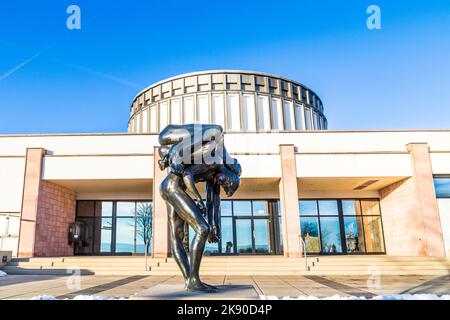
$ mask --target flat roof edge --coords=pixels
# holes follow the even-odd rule
[[[410,132],[435,133],[443,132],[441,133],[450,133],[450,129],[402,129],[396,130],[390,129],[392,130],[324,130],[316,131],[318,130],[310,131],[290,131],[268,132],[227,132],[224,134],[230,135],[237,134],[241,135],[250,134],[279,134],[277,133],[286,134],[320,134],[343,133],[406,133]],[[129,133],[126,132],[122,133],[54,133],[32,134],[0,134],[0,138],[23,137],[52,137],[75,136],[152,136],[159,135],[156,133]]]

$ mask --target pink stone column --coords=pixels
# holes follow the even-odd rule
[[[412,176],[388,186],[380,191],[380,199],[382,214],[386,253],[393,255],[416,256],[428,256],[445,257],[445,251],[440,219],[434,186],[431,162],[428,145],[424,143],[409,143],[407,147],[411,161]]]
[[[414,181],[415,183],[415,196],[414,194],[416,215],[422,219],[425,236],[426,246],[428,256],[445,257],[445,250],[438,207],[434,185],[432,168],[429,150],[427,143],[411,143],[406,146],[410,154]]]
[[[159,169],[158,160],[160,159],[157,146],[154,147],[154,160],[153,167],[154,171],[153,180],[153,219],[152,242],[152,257],[168,257],[170,252],[169,249],[169,240],[167,208],[165,203],[160,194],[160,184],[167,174],[166,170],[162,171]]]
[[[19,241],[18,250],[18,257],[31,257],[34,255],[36,231],[36,225],[38,210],[38,203],[42,172],[42,161],[45,150],[41,148],[29,148],[26,152],[26,159],[24,181],[22,203],[20,223]]]
[[[281,209],[284,256],[289,257],[298,257],[301,255],[300,246],[300,241],[299,237],[300,233],[300,226],[298,200],[298,196],[297,177],[294,145],[280,145],[281,173],[281,177],[279,187]]]

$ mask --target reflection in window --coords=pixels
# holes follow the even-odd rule
[[[283,130],[283,115],[282,111],[281,100],[277,98],[272,98],[272,114],[271,112],[272,118],[272,129],[275,130]]]
[[[270,118],[269,101],[269,97],[267,96],[258,96],[258,129],[261,130],[270,130]]]
[[[305,107],[305,122],[306,130],[312,130],[311,115],[311,109],[309,107]]]
[[[303,200],[299,201],[299,207],[300,215],[303,216],[310,216],[308,215],[317,216],[318,214],[317,205],[317,201],[315,200]]]
[[[285,130],[295,130],[295,118],[294,114],[293,103],[290,101],[284,101],[284,118]]]
[[[227,94],[227,129],[233,131],[238,131],[242,128],[240,123],[241,119],[240,115],[239,96],[238,94]]]
[[[314,130],[318,130],[319,129],[318,122],[318,114],[315,112],[313,112],[313,116]]]
[[[222,217],[221,220],[221,235],[222,253],[227,254],[232,254],[234,251],[233,235],[233,231],[232,218],[230,217]]]
[[[76,254],[116,253],[144,253],[147,242],[149,253],[151,248],[150,244],[152,225],[152,203],[149,201],[77,201],[77,206],[76,221],[85,223],[86,246],[76,248]]]
[[[267,207],[266,208],[267,202],[265,201],[253,201],[253,215],[256,216],[268,216],[268,212]]]
[[[321,250],[320,244],[319,229],[318,219],[315,217],[301,217],[301,234],[306,246],[306,251],[309,253],[319,253]]]
[[[255,96],[253,95],[244,94],[242,97],[243,120],[244,130],[247,131],[256,131],[255,104]]]
[[[320,226],[322,245],[322,249],[323,253],[327,253],[332,254],[341,253],[342,251],[341,236],[339,218],[337,217],[320,217]]]
[[[348,253],[360,253],[364,252],[364,242],[362,221],[362,217],[350,216],[344,218],[344,222],[345,238],[347,250]]]
[[[251,216],[252,214],[252,212],[251,201],[242,201],[238,200],[240,201],[233,201],[233,210],[234,216]]]
[[[434,184],[435,188],[436,196],[440,198],[446,198],[450,197],[450,178],[434,178]]]
[[[224,111],[224,98],[222,94],[213,94],[212,97],[211,115],[212,119],[211,118],[212,123],[220,125],[225,128],[225,123],[224,118],[225,120]]]
[[[136,205],[134,201],[127,202],[123,201],[119,201],[121,202],[117,202],[117,216],[125,216],[134,217],[135,213],[135,207]]]
[[[318,200],[319,206],[319,212],[320,216],[329,215],[337,215],[339,214],[338,209],[338,202],[335,200],[320,200],[319,202]]]
[[[384,252],[384,242],[382,232],[381,216],[364,216],[363,219],[364,223],[363,225],[365,233],[366,245],[366,252],[373,253]]]
[[[303,109],[302,105],[298,104],[295,104],[295,117],[296,129],[299,130],[305,130],[304,117]]]

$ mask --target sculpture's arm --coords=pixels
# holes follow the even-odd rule
[[[187,167],[189,168],[185,168],[182,174],[183,176],[183,181],[186,187],[186,193],[197,202],[197,204],[202,212],[205,213],[206,207],[200,194],[197,188],[196,187],[194,178],[192,173],[191,168]]]
[[[211,232],[208,237],[209,242],[218,242],[220,239],[220,231],[219,227],[220,223],[220,186],[216,183],[212,181],[207,181],[206,189],[207,195],[207,202],[206,207],[207,205],[208,222],[211,227]]]

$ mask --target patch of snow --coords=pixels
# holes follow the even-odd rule
[[[287,296],[283,297],[271,296],[260,295],[261,300],[450,300],[450,295],[445,295],[439,296],[435,294],[400,294],[398,295],[380,295],[373,297],[368,298],[363,296],[343,296],[335,295],[326,297],[308,296],[303,296],[293,297]]]
[[[127,298],[105,297],[107,296],[95,295],[78,295],[74,297],[73,300],[123,300]]]
[[[98,295],[78,295],[73,298],[74,299],[69,299],[67,298],[63,300],[126,300],[126,298],[120,297],[121,298],[113,297],[109,297]],[[30,299],[33,300],[60,300],[60,299],[53,297],[55,296],[47,295],[38,295],[40,296],[35,296]]]
[[[47,295],[38,295],[40,296],[35,296],[30,299],[31,300],[59,300],[54,297],[55,296]]]
[[[1,270],[0,271],[0,277],[4,277],[7,276],[7,273]]]

